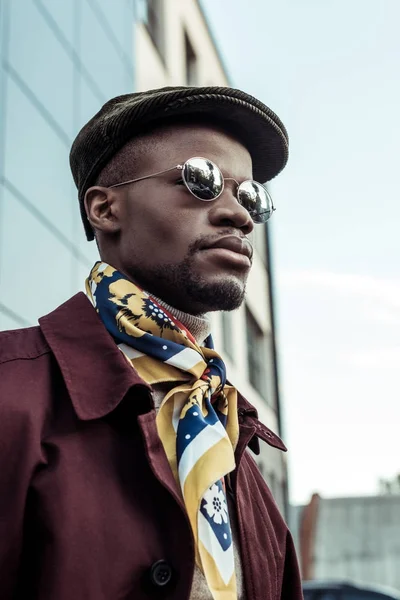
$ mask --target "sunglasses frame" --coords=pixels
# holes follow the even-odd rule
[[[176,170],[182,171],[182,180],[190,194],[202,202],[210,202],[218,199],[223,193],[225,186],[225,181],[233,181],[237,184],[236,194],[236,198],[239,204],[248,210],[241,202],[239,197],[240,187],[247,182],[254,183],[263,189],[271,203],[271,209],[269,217],[264,221],[254,221],[253,217],[250,211],[248,211],[253,221],[257,224],[266,223],[270,218],[276,209],[273,203],[272,198],[264,185],[254,180],[248,179],[240,183],[232,177],[224,177],[220,168],[212,160],[199,156],[195,156],[188,159],[182,164],[175,165],[175,166],[152,174],[129,180],[108,186],[108,188],[115,188],[152,178]],[[220,173],[222,180],[222,188],[218,195],[210,199],[199,198],[190,188],[186,180],[184,173],[186,164],[195,159],[203,160],[212,164]]]

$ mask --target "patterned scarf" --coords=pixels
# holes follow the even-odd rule
[[[225,366],[219,355],[213,350],[211,336],[207,338],[205,347],[200,347],[189,331],[150,296],[105,262],[96,262],[86,282],[86,291],[104,324],[128,360],[147,383],[176,382],[176,386],[166,394],[156,418],[158,432],[170,465],[181,491],[194,535],[196,550],[196,562],[204,574],[214,600],[237,600],[232,538],[223,478],[235,468],[234,451],[238,437],[237,398],[236,389],[226,384]]]

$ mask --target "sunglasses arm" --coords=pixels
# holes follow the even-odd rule
[[[158,176],[174,170],[177,169],[182,170],[184,166],[180,165],[177,165],[173,167],[159,172],[157,172],[149,175],[134,179],[125,181],[120,183],[109,186],[108,187],[109,189],[118,187],[137,182]]]

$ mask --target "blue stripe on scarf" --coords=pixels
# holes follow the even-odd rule
[[[188,410],[184,418],[179,421],[178,426],[177,445],[176,443],[177,455],[177,462],[179,463],[182,455],[186,448],[200,432],[204,430],[208,426],[216,425],[215,424],[218,420],[216,413],[211,407],[210,411],[210,403],[206,399],[206,404],[208,411],[207,416],[202,415],[200,406],[195,405]],[[191,437],[186,438],[187,434]],[[193,413],[199,413],[196,415]],[[199,389],[199,394],[201,393]]]

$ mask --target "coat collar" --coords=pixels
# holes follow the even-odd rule
[[[141,379],[135,370],[128,365],[123,355],[107,331],[89,300],[83,293],[78,293],[51,313],[39,320],[40,327],[59,365],[75,410],[80,419],[85,420],[101,418],[115,409],[132,386],[142,386],[150,391],[151,387]],[[105,362],[108,368],[102,368]]]
[[[152,388],[141,379],[135,369],[130,366],[106,329],[86,295],[80,292],[49,314],[39,319],[41,329],[59,365],[76,413],[81,420],[88,420],[101,418],[113,411],[120,403],[131,387],[138,386],[150,393]],[[269,444],[282,450],[287,450],[279,437],[258,421],[257,410],[239,394],[238,396],[239,420],[246,427],[254,427],[254,435],[264,440]],[[255,452],[258,444],[253,444]],[[108,368],[102,368],[105,362]]]

